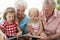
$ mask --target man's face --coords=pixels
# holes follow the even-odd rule
[[[53,9],[54,9],[52,5],[48,4],[46,4],[45,6],[44,4],[43,10],[43,14],[44,12],[46,16],[49,17],[51,14],[52,16]]]

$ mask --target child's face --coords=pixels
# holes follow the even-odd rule
[[[14,13],[10,13],[8,12],[6,16],[7,21],[12,22],[14,19]]]
[[[38,12],[37,11],[33,12],[35,11],[30,11],[30,15],[29,15],[31,20],[38,20],[39,18]]]

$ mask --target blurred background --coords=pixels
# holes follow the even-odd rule
[[[45,0],[22,0],[25,1],[27,4],[27,8],[25,12],[25,13],[28,17],[28,10],[33,7],[36,8],[38,8],[40,12],[42,9],[43,1]],[[15,9],[15,6],[14,6],[17,0],[0,0],[0,18],[2,18],[4,10],[8,7],[14,7]],[[57,9],[60,10],[60,5],[59,7],[60,3],[60,0],[55,0],[55,1],[57,5]]]

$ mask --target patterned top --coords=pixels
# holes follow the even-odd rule
[[[31,25],[33,29],[33,31],[37,33],[39,30],[39,26],[40,26],[39,22],[37,23],[31,23]]]
[[[6,21],[5,20],[1,26],[1,27],[4,31],[4,33],[8,36],[15,36],[17,34],[16,30],[17,32],[17,27],[18,25],[14,22],[10,23],[10,24]]]

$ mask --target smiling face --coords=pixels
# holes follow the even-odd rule
[[[36,9],[30,9],[29,14],[30,20],[31,20],[35,21],[39,19],[39,11]]]
[[[52,5],[48,4],[45,4],[43,7],[43,13],[45,13],[46,17],[50,17],[48,16],[52,15],[54,9]]]
[[[9,11],[6,15],[6,19],[8,22],[12,22],[14,19],[14,13],[9,13]]]
[[[15,21],[16,16],[15,15],[15,9],[11,7],[8,7],[5,11],[4,15],[3,16],[4,20],[7,20],[9,22]]]
[[[25,9],[26,8],[22,5],[18,7],[17,10],[19,17],[23,17],[24,15]]]

